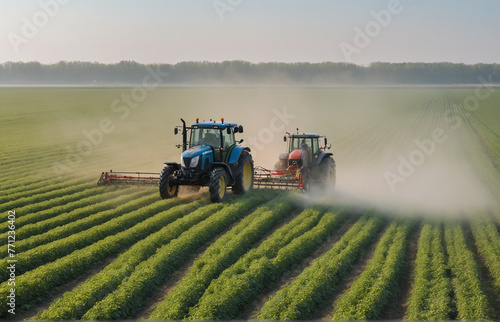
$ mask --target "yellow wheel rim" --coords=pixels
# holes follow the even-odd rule
[[[252,176],[253,177],[252,169],[250,161],[247,161],[244,166],[243,171],[243,179],[242,177],[243,187],[245,191],[248,191],[250,188],[253,180]]]
[[[171,177],[173,177],[173,174],[171,174],[168,179],[168,189],[167,187],[168,193],[171,197],[172,196],[174,195],[178,187],[176,186],[178,185],[171,185],[170,182]]]
[[[224,176],[221,176],[219,180],[219,197],[222,198],[224,197],[226,189],[225,179]]]

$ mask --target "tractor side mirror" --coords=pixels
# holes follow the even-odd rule
[[[288,141],[287,140],[286,136],[283,137],[284,142]]]
[[[327,146],[328,145],[326,136],[324,139],[325,146]]]
[[[241,133],[243,133],[243,127],[241,124],[238,128],[238,132]]]
[[[245,140],[241,139],[240,139],[238,143],[239,144],[240,144]]]
[[[230,135],[231,133],[231,127],[227,127],[227,134]]]
[[[176,126],[174,129],[174,135],[177,135],[178,133],[178,129]]]

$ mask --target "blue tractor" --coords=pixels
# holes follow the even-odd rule
[[[182,133],[182,144],[176,146],[183,149],[180,162],[167,162],[159,177],[159,191],[162,199],[177,197],[180,185],[197,186],[208,186],[211,202],[219,202],[224,199],[228,186],[237,194],[243,194],[253,189],[254,164],[248,147],[239,146],[244,140],[235,141],[235,133],[243,133],[243,126],[232,123],[226,123],[222,117],[221,122],[212,121],[200,123],[198,118],[189,128],[182,118],[182,126],[175,127],[174,134]]]

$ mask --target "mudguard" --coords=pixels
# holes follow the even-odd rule
[[[318,158],[317,163],[317,165],[321,164],[322,160],[327,157],[332,156],[333,156],[333,153],[327,153],[323,152],[325,153],[321,153]]]
[[[246,147],[242,147],[237,145],[232,148],[231,150],[228,164],[233,164],[237,162],[238,162],[241,152],[245,150],[246,151],[251,152],[250,148]]]
[[[167,162],[163,163],[166,164],[166,165],[174,167],[175,170],[177,170],[181,169],[181,167],[179,163],[175,162]]]
[[[225,169],[228,176],[229,176],[229,180],[232,185],[234,181],[234,177],[231,169],[228,164],[227,164],[223,162],[213,162],[212,165],[214,169],[218,167],[221,167]],[[230,185],[229,183],[228,185]]]

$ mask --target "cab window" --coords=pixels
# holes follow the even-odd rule
[[[319,152],[319,145],[318,138],[313,138],[312,141],[312,150],[314,154],[318,154]]]
[[[226,149],[230,147],[231,145],[235,144],[234,137],[234,135],[231,128],[230,130],[230,134],[227,133],[227,129],[224,129],[220,132],[222,132],[223,138],[223,148]]]
[[[192,130],[190,143],[190,147],[198,145],[206,145],[214,147],[220,146],[220,132],[218,129],[202,128],[196,128]]]
[[[301,148],[301,139],[299,138],[293,138],[290,145],[290,152]]]

